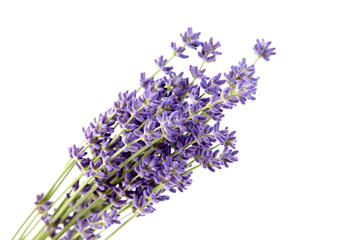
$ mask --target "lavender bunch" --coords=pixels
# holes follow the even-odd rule
[[[237,156],[235,131],[221,127],[220,123],[224,116],[226,109],[231,109],[240,103],[244,104],[249,100],[255,100],[258,79],[255,75],[255,67],[243,58],[237,65],[231,66],[227,73],[207,76],[204,68],[205,63],[216,62],[221,44],[212,38],[204,42],[200,41],[200,33],[194,33],[191,27],[181,36],[182,46],[171,43],[172,57],[168,60],[161,56],[155,60],[158,70],[149,77],[144,73],[140,74],[140,87],[138,91],[127,91],[119,94],[114,106],[100,115],[84,129],[85,144],[75,145],[69,148],[70,159],[59,178],[46,194],[38,195],[35,203],[36,207],[12,239],[26,239],[38,225],[42,226],[33,238],[34,240],[53,239],[73,240],[80,239],[99,239],[106,229],[113,229],[107,240],[134,218],[144,216],[155,211],[155,204],[169,199],[168,193],[184,192],[191,184],[193,171],[200,167],[213,172],[238,160]],[[199,66],[189,66],[189,78],[184,72],[178,73],[168,63],[174,58],[186,59],[185,50],[196,50],[203,63]],[[275,54],[274,48],[269,48],[270,42],[257,40],[254,50],[258,57],[268,61],[270,56]],[[57,199],[52,199],[62,183],[76,165],[80,173]]]

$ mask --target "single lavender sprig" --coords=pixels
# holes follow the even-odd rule
[[[275,48],[269,48],[271,41],[267,42],[263,41],[265,40],[263,38],[261,42],[257,39],[257,41],[253,49],[254,49],[255,52],[257,56],[264,58],[264,60],[269,61],[270,57],[271,56],[276,54],[275,52]]]

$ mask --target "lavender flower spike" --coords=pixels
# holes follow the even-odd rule
[[[193,31],[191,27],[189,27],[187,31],[183,34],[185,35],[180,34],[181,37],[183,42],[189,47],[196,50],[198,46],[199,46],[203,43],[199,41],[199,38],[201,33],[193,33]]]
[[[173,68],[174,67],[167,67],[165,66],[167,62],[167,59],[164,59],[163,56],[159,56],[161,57],[158,57],[158,59],[155,59],[156,66],[157,65],[160,69],[160,70],[167,74],[169,74]]]
[[[269,59],[271,55],[275,55],[276,53],[274,52],[275,48],[269,48],[271,41],[267,42],[263,41],[265,40],[263,38],[261,42],[257,39],[257,43],[253,46],[255,47],[253,48],[257,56],[262,57],[265,59],[263,60],[269,61]]]
[[[222,53],[216,50],[221,46],[220,42],[218,42],[214,44],[213,42],[213,38],[210,38],[209,43],[207,42],[203,43],[202,46],[202,50],[198,52],[199,57],[203,59],[204,61],[209,62],[214,62],[216,61],[216,57],[217,55],[221,55]]]
[[[171,45],[171,47],[174,51],[174,56],[177,56],[181,58],[188,58],[189,56],[182,53],[186,50],[185,49],[184,47],[178,47],[177,48],[176,43],[172,42]]]

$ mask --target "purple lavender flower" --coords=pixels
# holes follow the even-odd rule
[[[140,83],[141,87],[143,87],[145,89],[149,88],[149,86],[152,86],[154,82],[155,81],[151,78],[146,78],[146,76],[145,72],[142,72],[140,75]]]
[[[38,208],[37,208],[40,213],[41,211],[41,213],[46,211],[50,209],[52,202],[48,201],[47,202],[44,198],[44,193],[40,193],[42,194],[36,196],[36,200],[35,205],[37,205]]]
[[[63,240],[71,240],[73,235],[73,232],[70,228],[66,233],[66,234],[63,238]]]
[[[264,60],[269,61],[270,56],[277,54],[274,52],[275,48],[269,48],[271,41],[267,42],[263,41],[265,40],[263,38],[261,42],[257,39],[257,43],[253,46],[255,47],[253,48],[257,56],[264,58]]]
[[[198,52],[199,57],[203,59],[204,61],[209,62],[214,62],[216,61],[216,57],[217,55],[221,55],[222,53],[217,51],[217,49],[221,46],[220,42],[218,42],[214,44],[213,42],[213,38],[210,38],[209,43],[207,42],[203,43],[202,46],[202,50]]]
[[[100,225],[101,217],[97,214],[99,213],[94,212],[91,214],[92,215],[86,218],[87,225],[88,223],[89,228],[94,229],[99,229],[97,230],[104,228]]]
[[[189,68],[190,71],[192,76],[194,77],[192,78],[202,78],[204,76],[205,70],[206,69],[202,69],[200,72],[197,66],[194,66],[190,65]]]
[[[210,78],[203,76],[201,79],[200,85],[206,93],[210,94],[211,95],[220,95],[220,94],[222,90],[220,86],[224,84],[226,81],[220,79],[221,75],[220,73],[217,75],[210,79]]]
[[[105,210],[102,215],[102,220],[103,220],[105,224],[105,228],[106,226],[107,228],[113,225],[114,224],[120,224],[120,221],[116,220],[120,217],[120,215],[116,213],[118,212],[116,210],[112,210],[108,215],[106,211],[107,210]]]
[[[146,156],[140,163],[139,165],[134,168],[134,169],[139,175],[141,177],[148,180],[154,179],[160,166],[161,166],[160,159],[158,156]]]
[[[173,68],[174,67],[168,67],[164,66],[167,64],[167,59],[164,59],[163,56],[161,56],[157,59],[155,59],[155,62],[160,69],[162,71],[167,74],[169,74]]]
[[[159,184],[163,184],[165,189],[170,190],[171,190],[178,185],[178,184],[182,179],[181,174],[185,172],[186,167],[186,163],[173,158],[174,157],[168,156],[164,159],[164,160],[160,170],[157,172],[157,176],[154,178],[155,182]]]
[[[228,164],[231,163],[238,161],[236,154],[239,152],[236,150],[234,151],[226,147],[223,152],[220,156],[220,163],[226,167],[228,167]]]
[[[184,47],[178,47],[177,48],[176,43],[172,42],[171,44],[171,48],[172,48],[174,52],[174,56],[177,56],[181,58],[187,58],[190,57],[182,53],[186,50],[185,49]]]
[[[79,218],[77,219],[77,223],[78,224],[74,225],[74,229],[80,234],[83,239],[89,239],[96,235],[94,235],[94,230],[90,228],[88,228],[88,224],[83,219]]]
[[[187,31],[183,34],[180,34],[181,37],[183,42],[189,47],[196,50],[198,46],[199,46],[203,43],[199,41],[199,38],[201,33],[193,33],[193,31],[191,27],[189,27]]]

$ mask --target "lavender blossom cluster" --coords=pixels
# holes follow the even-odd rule
[[[154,204],[170,199],[166,192],[182,192],[192,184],[192,172],[199,166],[212,172],[239,160],[237,156],[235,131],[222,127],[220,123],[224,116],[224,110],[231,109],[240,103],[244,104],[249,100],[255,100],[258,79],[255,75],[255,67],[244,58],[236,65],[232,66],[227,73],[210,76],[206,75],[203,65],[216,61],[221,44],[211,38],[207,41],[200,41],[200,33],[194,33],[191,27],[185,33],[181,34],[182,46],[171,43],[173,55],[169,61],[162,56],[154,60],[162,76],[156,78],[156,74],[147,77],[145,73],[140,73],[140,84],[143,90],[141,94],[137,91],[119,93],[113,107],[100,115],[88,127],[83,129],[87,146],[73,146],[69,149],[70,155],[83,175],[74,181],[63,202],[51,215],[48,210],[52,203],[39,194],[36,202],[47,232],[52,239],[99,239],[101,231],[115,224],[122,225],[120,218],[127,210],[136,217],[146,215],[155,211]],[[172,58],[186,59],[185,49],[197,50],[203,64],[199,66],[189,66],[190,78],[183,72],[177,73],[173,67],[168,65]],[[257,55],[267,60],[274,54],[274,49],[269,49],[270,43],[258,42],[254,48]]]

